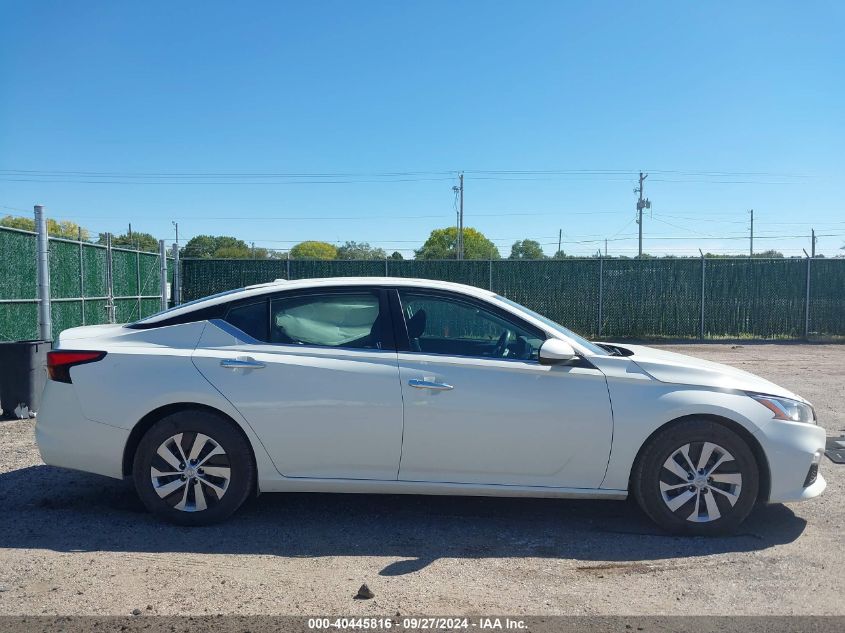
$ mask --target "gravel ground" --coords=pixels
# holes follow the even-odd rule
[[[35,446],[31,421],[0,422],[0,610],[2,614],[130,614],[136,609],[145,614],[467,614],[665,614],[845,615],[845,508],[842,503],[845,469],[825,459],[821,467],[829,485],[823,497],[804,504],[765,506],[755,511],[736,536],[715,539],[670,537],[658,533],[631,502],[290,494],[264,495],[248,502],[234,518],[220,526],[190,529],[161,524],[145,513],[130,487],[120,482],[42,465]],[[741,367],[777,382],[812,400],[829,435],[842,433],[845,423],[845,345],[746,344],[736,347],[726,344],[665,345],[661,347]],[[364,581],[376,593],[373,600],[352,599]]]

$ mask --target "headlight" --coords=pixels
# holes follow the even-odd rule
[[[815,412],[812,406],[792,399],[771,396],[760,394],[749,393],[748,395],[771,411],[774,415],[774,419],[784,420],[798,422],[815,423],[816,419]]]

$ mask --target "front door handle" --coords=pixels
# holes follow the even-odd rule
[[[264,363],[250,358],[244,359],[227,359],[221,360],[220,365],[225,368],[236,369],[258,369],[266,367]]]
[[[408,384],[412,387],[422,389],[440,390],[442,391],[455,389],[453,386],[448,384],[421,379],[410,379]]]

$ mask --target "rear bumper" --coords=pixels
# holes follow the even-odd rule
[[[771,421],[756,434],[767,456],[771,478],[770,492],[768,502],[789,502],[806,500],[820,495],[826,487],[826,482],[820,471],[816,477],[808,486],[804,485],[812,465],[820,460],[825,448],[826,438],[825,430],[821,427],[813,425],[780,421]]]
[[[35,435],[40,454],[46,464],[123,479],[122,456],[130,431],[90,420],[84,417],[72,384],[48,381],[43,394],[41,406],[36,420]]]

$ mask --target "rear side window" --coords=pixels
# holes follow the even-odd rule
[[[378,294],[362,292],[287,297],[271,300],[270,343],[323,346],[359,349],[382,349],[381,333],[380,304]]]
[[[269,323],[266,300],[261,302],[238,306],[230,308],[225,319],[230,324],[257,340],[266,342],[268,339],[268,327]]]

